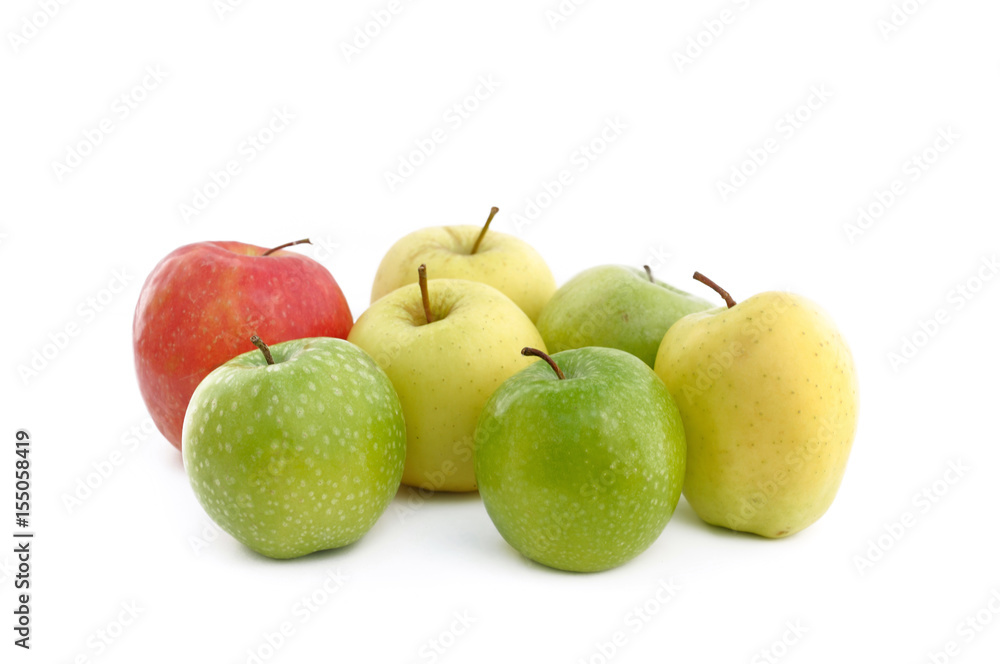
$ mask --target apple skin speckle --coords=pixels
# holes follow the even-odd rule
[[[503,538],[526,557],[548,566],[568,571],[589,572],[613,568],[637,556],[656,540],[670,519],[680,497],[685,470],[686,446],[680,412],[661,380],[640,359],[617,349],[591,347],[552,354],[567,378],[561,381],[547,363],[538,361],[508,380],[492,395],[483,410],[475,433],[475,463],[480,492],[488,513]]]
[[[329,338],[306,338],[270,346],[276,364],[268,366],[258,350],[237,357],[212,372],[195,391],[184,419],[182,452],[192,489],[209,516],[224,530],[251,549],[271,558],[285,559],[346,545],[359,540],[384,512],[398,488],[404,465],[406,433],[401,404],[387,376],[365,352],[344,340]],[[359,396],[348,396],[334,388],[335,376],[346,377],[359,388]],[[279,417],[287,406],[296,414],[292,417]],[[216,408],[217,403],[235,403],[236,408]],[[337,487],[349,484],[354,488],[346,495]]]

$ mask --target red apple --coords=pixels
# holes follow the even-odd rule
[[[155,425],[176,448],[181,448],[182,422],[193,391],[207,374],[235,356],[255,348],[249,339],[254,333],[273,343],[308,337],[346,338],[354,322],[347,301],[333,276],[318,262],[301,254],[279,250],[270,253],[267,248],[236,242],[201,242],[180,247],[161,260],[144,283],[135,312],[133,330],[135,364],[140,390]]]

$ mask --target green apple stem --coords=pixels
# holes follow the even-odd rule
[[[736,306],[736,302],[727,291],[722,288],[712,280],[699,272],[696,271],[693,276],[694,279],[708,286],[718,293],[724,300],[729,308]]]
[[[644,265],[643,267],[651,283],[655,283],[655,279],[654,279],[652,271],[649,265]]]
[[[475,243],[472,248],[470,254],[476,254],[481,242],[484,238],[489,228],[491,222],[500,209],[494,206],[491,210],[490,214]]]
[[[564,380],[566,377],[553,359],[549,355],[542,351],[531,347],[524,347],[521,352],[522,355],[538,357],[546,361],[550,365],[557,375],[560,380]]]
[[[272,355],[268,346],[258,335],[254,334],[250,340],[263,354],[269,366],[275,364]]]
[[[262,256],[268,256],[278,251],[295,245],[302,244],[311,244],[311,240],[307,238],[292,242],[289,242],[273,248],[269,250],[262,254]]]
[[[418,278],[424,312],[426,320],[428,324],[434,322],[434,318],[432,314],[430,305],[426,271],[426,264],[421,264],[418,268]]]

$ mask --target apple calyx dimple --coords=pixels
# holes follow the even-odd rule
[[[499,211],[498,207],[493,206],[491,210],[490,214],[484,225],[471,250],[469,255],[475,255],[489,228],[491,222],[495,216]]]
[[[261,256],[268,256],[280,250],[293,246],[300,244],[311,244],[311,240],[308,238],[295,241],[286,243],[270,249],[263,253]]]
[[[531,347],[524,347],[521,351],[522,356],[531,356],[538,357],[546,361],[550,365],[557,375],[560,380],[565,380],[566,377],[560,368],[556,363],[549,355],[542,351]]]
[[[427,324],[434,322],[434,318],[430,306],[426,270],[426,264],[421,264],[418,268],[418,281],[421,294],[422,303]]]
[[[693,276],[694,279],[708,286],[718,293],[724,300],[726,302],[727,308],[733,308],[738,303],[731,297],[729,293],[712,280],[701,273],[696,271]]]
[[[260,349],[264,356],[268,365],[272,365],[275,364],[272,355],[268,346],[258,335],[255,334],[251,336],[250,341],[259,349]]]

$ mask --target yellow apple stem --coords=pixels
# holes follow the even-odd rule
[[[254,334],[250,340],[263,354],[269,366],[275,364],[272,355],[268,346],[258,335]]]
[[[728,308],[732,308],[737,304],[726,290],[722,288],[712,280],[701,273],[696,271],[693,276],[694,279],[708,286],[714,290],[723,298],[726,303]]]
[[[286,243],[268,250],[261,256],[268,256],[278,251],[295,245],[304,244],[311,244],[311,240],[307,238],[300,240]]]
[[[428,324],[434,322],[434,318],[432,314],[430,305],[426,271],[426,264],[421,264],[418,268],[418,278],[419,284],[425,316]]]
[[[650,282],[655,284],[655,279],[654,279],[652,271],[649,265],[643,265],[644,269],[646,272]]]
[[[521,352],[521,355],[538,357],[546,361],[550,365],[557,375],[560,380],[565,380],[565,376],[559,367],[551,357],[543,351],[529,347],[524,347]]]
[[[500,209],[494,206],[491,210],[490,214],[475,243],[472,248],[470,254],[476,254],[480,245],[488,230],[491,222]]]

